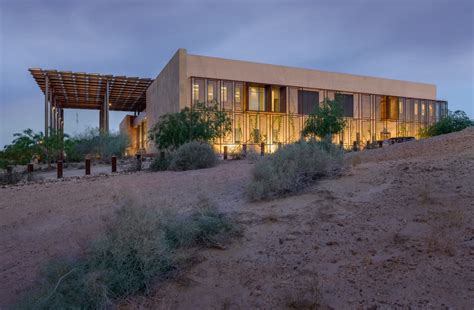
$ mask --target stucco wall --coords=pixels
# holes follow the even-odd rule
[[[119,126],[119,130],[121,134],[126,134],[129,138],[129,146],[126,150],[127,155],[133,155],[136,153],[137,149],[137,132],[136,128],[133,127],[133,122],[135,118],[135,116],[130,115],[126,115],[121,122]]]
[[[289,67],[256,63],[193,55],[187,54],[187,78],[192,76],[210,78],[251,82],[269,84],[312,88],[352,92],[419,98],[436,100],[436,85],[379,78],[361,76]]]
[[[185,63],[186,51],[183,49],[179,49],[149,87],[146,94],[146,110],[148,122],[148,129],[150,129],[157,121],[161,115],[168,113],[178,112],[185,101],[181,98],[185,91]]]
[[[179,49],[160,73],[147,90],[146,96],[147,132],[158,121],[159,117],[167,113],[172,113],[180,111],[186,104],[186,94],[189,90],[189,86],[185,83],[186,79],[186,49]],[[154,147],[153,143],[150,143],[147,148],[147,152],[154,152]]]

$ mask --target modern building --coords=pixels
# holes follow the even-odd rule
[[[147,141],[147,132],[163,114],[177,112],[186,107],[193,107],[196,103],[217,104],[232,118],[232,130],[226,137],[214,142],[216,149],[222,151],[222,147],[237,148],[243,144],[257,148],[263,141],[269,150],[274,150],[278,145],[298,141],[306,118],[325,99],[339,99],[342,104],[347,125],[342,133],[334,137],[334,142],[343,143],[345,147],[351,147],[355,143],[362,146],[369,142],[403,136],[418,136],[420,129],[434,123],[447,113],[447,101],[437,100],[436,85],[421,83],[337,73],[233,60],[188,54],[185,49],[179,49],[154,80],[103,75],[92,75],[36,69],[29,69],[46,95],[46,80],[50,83],[49,89],[58,89],[45,97],[45,128],[51,110],[46,103],[53,98],[53,105],[58,107],[60,117],[62,108],[92,108],[101,110],[101,129],[108,130],[108,110],[134,111],[133,115],[126,116],[120,124],[120,130],[131,137],[132,143],[129,152],[154,152],[154,146]],[[68,84],[64,87],[64,76],[68,77]]]

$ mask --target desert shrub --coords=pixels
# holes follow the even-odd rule
[[[331,144],[311,140],[308,142],[302,141],[282,147],[274,153],[267,156],[256,162],[252,174],[252,180],[247,189],[247,193],[250,200],[259,200],[286,196],[297,192],[311,184],[321,177],[328,176],[338,170],[342,163],[342,152],[338,147]]]
[[[474,126],[474,122],[470,120],[466,113],[463,111],[458,110],[454,112],[450,112],[439,121],[430,126],[426,128],[422,128],[420,131],[420,137],[426,137],[435,136],[448,133],[460,131],[470,126]]]
[[[164,171],[169,169],[170,163],[170,158],[171,154],[168,154],[164,156],[155,157],[152,161],[150,165],[150,170],[155,171]]]
[[[97,129],[88,129],[83,133],[72,138],[71,139],[71,146],[67,142],[65,151],[67,159],[71,161],[82,161],[86,156],[95,157],[99,157],[105,161],[110,161],[111,157],[114,155],[121,158],[129,144],[129,140],[127,136],[119,133],[110,133],[106,134],[102,133]]]
[[[25,179],[25,173],[15,171],[14,167],[10,166],[7,166],[4,173],[0,171],[0,185],[9,185],[16,184],[20,182]]]
[[[119,209],[112,225],[109,226],[104,237],[94,243],[91,253],[90,261],[91,269],[99,271],[110,297],[116,298],[148,290],[154,278],[167,272],[172,268],[172,259],[171,250],[167,244],[160,222],[160,214],[152,209],[127,204],[124,208]]]
[[[129,201],[119,208],[109,224],[103,236],[94,242],[83,257],[75,260],[56,260],[48,264],[43,273],[41,288],[26,297],[19,307],[29,309],[102,309],[113,306],[113,301],[137,293],[147,293],[153,283],[166,277],[170,271],[177,269],[183,261],[183,249],[199,246],[216,245],[216,236],[223,236],[235,231],[232,223],[217,211],[216,207],[202,198],[188,213],[179,214],[171,210],[162,211],[136,205]]]
[[[170,164],[170,169],[179,171],[199,169],[207,168],[215,166],[217,162],[216,156],[211,146],[208,143],[193,141],[187,143],[180,146],[172,157]]]
[[[162,226],[166,235],[166,239],[170,247],[174,248],[185,247],[190,247],[202,245],[213,245],[216,241],[214,238],[223,232],[230,232],[234,230],[233,224],[221,214],[217,210],[216,206],[211,203],[208,199],[200,198],[196,206],[190,215],[179,215],[169,209],[162,218]]]

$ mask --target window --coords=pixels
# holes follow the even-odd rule
[[[425,102],[422,102],[421,105],[421,115],[423,118],[426,114],[426,106]]]
[[[238,111],[242,111],[243,109],[243,100],[242,96],[243,92],[243,84],[239,82],[236,82],[235,85],[234,101],[235,105],[235,110]]]
[[[192,103],[195,104],[200,103],[204,103],[204,94],[205,88],[204,86],[205,84],[203,79],[194,79],[193,85],[192,88]]]
[[[193,98],[199,98],[199,84],[194,84],[193,87]]]
[[[299,90],[298,93],[298,106],[299,114],[302,114],[307,115],[313,113],[319,106],[319,92],[311,91]]]
[[[264,111],[265,109],[265,99],[264,101],[265,95],[265,89],[262,87],[249,86],[249,110],[258,111]]]
[[[294,114],[298,113],[298,90],[295,88],[288,88],[289,92],[289,97],[288,95],[289,103],[289,112],[290,114]]]
[[[404,100],[403,98],[399,98],[399,109],[398,107],[400,118],[402,118],[404,113]]]
[[[415,100],[414,103],[414,111],[413,109],[415,118],[418,116],[418,112],[419,108],[418,104],[418,100]]]
[[[213,103],[213,104],[217,102],[217,81],[209,80],[208,79],[207,92],[207,102],[209,103]]]
[[[353,117],[354,104],[353,95],[347,94],[336,94],[335,96],[335,100],[339,102],[341,104],[343,111],[343,116],[346,117]]]
[[[362,117],[365,118],[370,118],[371,116],[371,99],[370,95],[362,95],[361,98],[362,96],[361,102],[362,100]]]
[[[229,111],[233,110],[232,93],[232,82],[224,81],[223,83],[222,81],[221,92],[221,100],[223,105],[223,109]]]
[[[271,93],[272,105],[272,111],[275,112],[279,112],[281,111],[280,100],[280,89],[275,87],[272,87]]]

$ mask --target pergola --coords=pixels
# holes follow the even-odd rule
[[[40,88],[45,95],[45,105],[44,109],[45,115],[45,135],[58,129],[62,131],[64,127],[64,109],[94,109],[100,111],[99,126],[101,131],[108,132],[109,128],[109,111],[127,111],[140,112],[144,110],[146,106],[146,91],[153,80],[149,78],[130,77],[76,72],[51,70],[47,70],[36,68],[31,68],[30,72]]]

